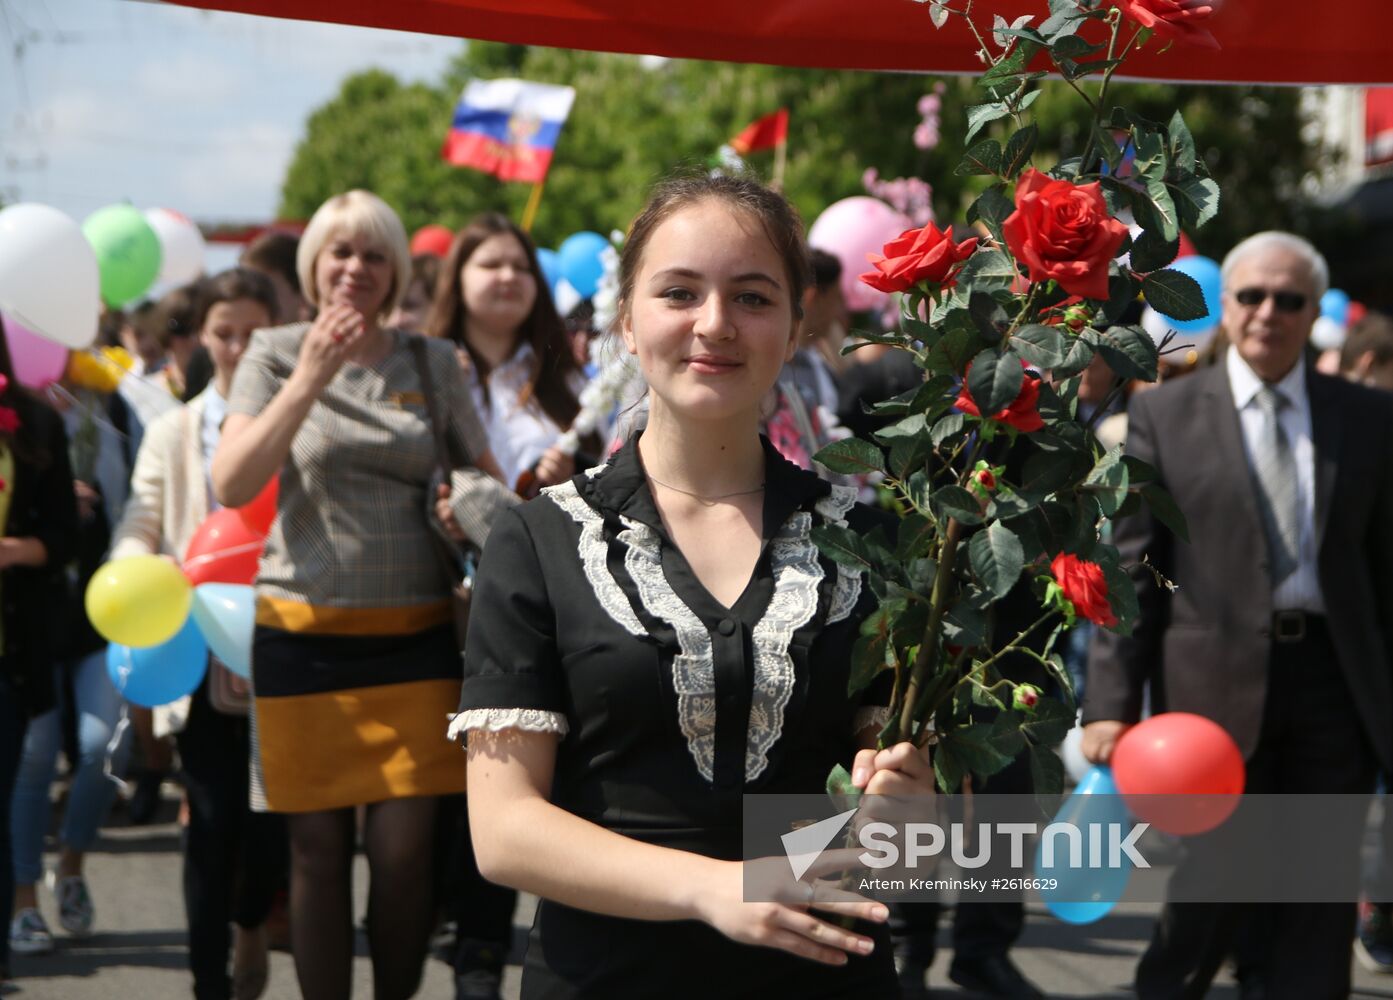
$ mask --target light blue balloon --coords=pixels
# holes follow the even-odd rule
[[[554,292],[555,286],[562,277],[561,265],[559,255],[556,251],[549,248],[537,248],[538,262],[546,281],[548,288]]]
[[[1332,320],[1340,326],[1346,326],[1351,302],[1350,296],[1342,290],[1333,288],[1326,291],[1320,302],[1321,315]]]
[[[135,648],[113,643],[107,647],[107,670],[112,683],[127,701],[145,707],[153,707],[170,703],[196,690],[206,673],[208,658],[208,646],[191,616],[173,637],[158,646]]]
[[[1124,853],[1118,867],[1108,867],[1107,847],[1109,824],[1121,824],[1124,837],[1132,822],[1109,768],[1094,766],[1062,805],[1054,821],[1076,827],[1081,831],[1083,867],[1071,867],[1067,840],[1063,835],[1054,837],[1055,852],[1049,865],[1045,865],[1043,836],[1036,852],[1036,875],[1041,879],[1056,879],[1056,888],[1039,891],[1048,910],[1060,919],[1073,924],[1091,923],[1105,916],[1123,896],[1133,868]],[[1087,867],[1095,832],[1103,842],[1100,867]],[[1089,824],[1100,824],[1096,829]]]
[[[604,236],[594,232],[582,231],[569,236],[560,246],[558,252],[561,274],[584,299],[594,296],[604,271],[601,255],[610,244]]]
[[[254,588],[249,585],[221,583],[204,583],[195,588],[191,614],[213,654],[233,672],[244,678],[250,678],[252,637],[254,629]]]
[[[1212,327],[1219,322],[1221,311],[1221,293],[1222,289],[1220,265],[1210,258],[1193,255],[1181,258],[1168,265],[1168,269],[1188,275],[1198,283],[1202,291],[1207,309],[1207,316],[1193,320],[1177,320],[1161,313],[1172,328],[1182,333],[1198,332]]]

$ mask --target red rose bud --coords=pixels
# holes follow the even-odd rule
[[[1100,626],[1109,627],[1117,624],[1117,619],[1113,613],[1108,598],[1108,588],[1102,568],[1096,563],[1081,559],[1070,553],[1061,552],[1051,562],[1051,571],[1063,594],[1073,605],[1078,615]]]
[[[0,407],[0,433],[13,434],[20,428],[20,420],[18,414],[13,408],[7,407]]]
[[[1032,168],[1023,173],[1016,191],[1016,209],[1003,223],[1003,234],[1012,253],[1027,268],[1031,281],[1055,280],[1063,290],[1092,300],[1108,299],[1108,266],[1128,234],[1127,226],[1110,216],[1098,182],[1079,186],[1067,180],[1054,180]]]
[[[1213,0],[1110,0],[1110,5],[1120,8],[1124,16],[1164,39],[1181,41],[1216,50],[1222,48],[1210,31],[1202,26],[1214,13]]]
[[[951,288],[955,283],[952,275],[975,250],[978,240],[974,237],[955,244],[950,235],[930,223],[922,228],[907,231],[883,246],[883,254],[868,253],[867,258],[876,270],[860,275],[861,281],[883,292],[903,292],[922,282],[942,288]]]
[[[976,480],[980,486],[989,491],[995,490],[997,485],[996,477],[990,469],[982,469],[976,473]]]
[[[1020,391],[1016,399],[1006,408],[989,417],[1026,433],[1040,430],[1045,424],[1037,409],[1041,381],[1038,375],[1027,370],[1024,374]],[[961,412],[974,416],[983,416],[971,395],[968,378],[971,368],[970,363],[963,377],[961,388],[955,404]]]
[[[1015,686],[1011,705],[1015,709],[1029,712],[1034,710],[1041,698],[1042,694],[1039,688],[1031,684],[1022,683]]]

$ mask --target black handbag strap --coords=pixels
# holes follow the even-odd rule
[[[415,361],[436,448],[438,465],[446,485],[450,485],[450,475],[455,466],[449,451],[445,428],[427,358],[427,346],[423,335],[408,334],[410,348]],[[461,569],[466,563],[466,558],[459,545],[440,532],[432,532],[438,543],[436,547],[440,562],[454,587],[460,583]]]

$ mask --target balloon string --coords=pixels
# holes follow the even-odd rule
[[[44,391],[61,398],[69,405],[77,409],[85,416],[115,434],[120,439],[129,440],[129,434],[121,430],[107,417],[93,406],[87,403],[56,381],[48,385]]]
[[[253,543],[245,543],[208,553],[204,553],[185,560],[183,568],[187,571],[215,560],[260,550],[264,547],[265,538]]]

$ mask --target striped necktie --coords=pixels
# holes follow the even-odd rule
[[[1258,498],[1269,549],[1271,576],[1274,584],[1280,583],[1297,568],[1300,532],[1300,502],[1296,461],[1292,444],[1280,422],[1279,412],[1290,403],[1274,386],[1264,384],[1254,399],[1262,414],[1262,425],[1254,453],[1254,471],[1260,488]]]

